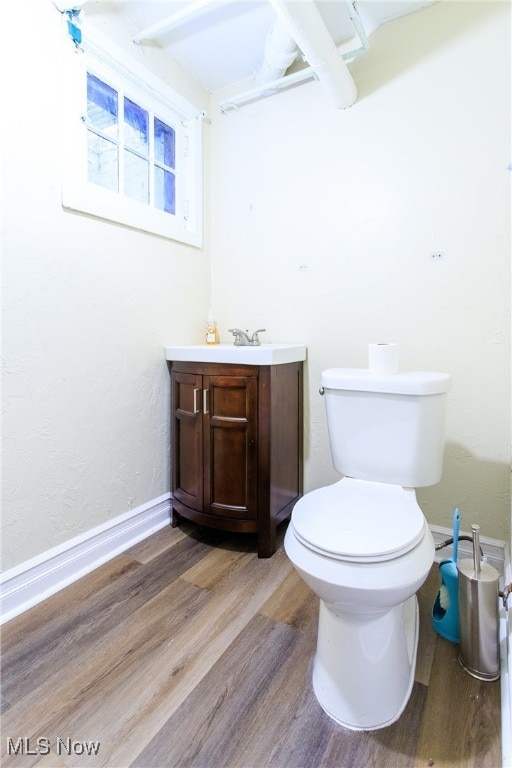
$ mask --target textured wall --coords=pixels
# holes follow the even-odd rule
[[[435,487],[419,491],[418,498],[430,522],[450,527],[454,506],[461,506],[463,528],[480,522],[483,535],[506,539],[509,525],[510,411],[510,15],[508,3],[441,3],[383,27],[371,36],[369,53],[349,65],[359,89],[359,100],[347,111],[335,110],[318,82],[304,85],[224,115],[214,111],[214,184],[222,184],[222,193],[214,199],[212,223],[214,304],[224,341],[229,327],[267,327],[266,340],[307,342],[308,348],[306,483],[308,490],[337,479],[331,464],[322,398],[318,396],[319,373],[329,366],[366,367],[368,342],[393,341],[400,343],[402,368],[448,371],[454,378],[449,398],[447,444],[443,481]],[[214,103],[230,94],[216,93]]]
[[[23,35],[12,33],[10,46],[4,40],[2,70],[11,74],[5,99],[3,178],[3,336],[4,370],[2,564],[4,570],[169,491],[169,378],[163,350],[166,344],[200,340],[209,303],[210,281],[208,245],[204,251],[62,210],[60,200],[60,118],[62,102],[60,71],[61,18],[52,3],[33,0],[23,7],[29,21],[23,24]],[[4,29],[16,30],[20,18],[5,18],[17,9],[2,7]],[[197,85],[187,89],[197,97]]]
[[[508,3],[442,3],[382,28],[371,37],[371,53],[350,65],[360,91],[359,101],[348,111],[334,111],[318,84],[308,84],[226,115],[213,111],[214,157],[212,225],[214,304],[224,342],[229,327],[268,327],[267,340],[299,340],[309,344],[306,393],[306,482],[309,489],[333,481],[322,400],[317,393],[321,369],[334,365],[365,366],[368,341],[389,340],[400,342],[403,368],[443,369],[455,378],[449,400],[448,441],[443,481],[418,494],[430,522],[449,526],[454,505],[461,505],[464,523],[480,522],[483,534],[504,538],[508,527],[510,393],[509,362],[510,335],[509,44]],[[14,4],[2,6],[2,26],[10,32],[1,49],[8,120],[4,115],[3,200],[3,445],[2,568],[9,568],[166,492],[168,488],[168,374],[163,358],[164,344],[200,341],[209,304],[210,272],[209,208],[205,213],[208,234],[203,252],[60,209],[60,17],[51,2],[27,1],[22,36]],[[199,99],[196,84],[182,81],[185,94]]]

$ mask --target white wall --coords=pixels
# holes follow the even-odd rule
[[[164,344],[200,342],[210,297],[210,242],[214,253],[213,296],[223,341],[229,341],[228,327],[268,327],[267,340],[304,340],[308,345],[306,396],[306,489],[336,480],[330,460],[322,399],[317,394],[321,369],[334,365],[364,366],[369,341],[398,340],[404,368],[442,369],[452,373],[445,473],[441,485],[418,494],[430,522],[450,526],[453,506],[461,505],[464,525],[479,521],[484,535],[506,538],[509,514],[509,336],[510,173],[509,34],[508,3],[443,3],[384,27],[371,37],[371,53],[350,65],[360,91],[359,101],[346,112],[333,109],[318,83],[307,84],[225,116],[213,109],[212,142],[216,167],[211,181],[212,211],[206,198],[206,244],[202,251],[62,210],[60,203],[60,17],[50,1],[27,0],[23,27],[14,4],[2,4],[4,95],[3,133],[3,383],[2,569],[8,569],[169,491],[168,438],[169,379],[163,356]],[[208,96],[177,67],[166,67],[162,74],[202,108]],[[153,49],[143,52],[156,70],[163,65]],[[445,257],[437,263],[430,258],[438,251]]]
[[[318,82],[303,85],[224,115],[214,109],[212,197],[213,301],[223,341],[229,341],[228,327],[267,328],[266,341],[302,341],[308,344],[308,373],[306,399],[306,491],[337,479],[331,465],[322,398],[317,394],[321,370],[330,366],[366,367],[368,342],[393,341],[400,343],[402,368],[450,371],[454,379],[449,398],[447,445],[443,480],[438,486],[418,491],[419,500],[430,522],[450,527],[455,505],[461,508],[463,528],[478,521],[483,535],[505,539],[509,530],[510,399],[510,6],[502,2],[441,3],[383,27],[371,36],[369,53],[349,66],[359,89],[359,100],[348,111],[335,110]],[[230,94],[214,93],[214,104]]]
[[[13,4],[2,4],[3,125],[3,330],[4,376],[2,550],[5,570],[169,491],[169,377],[164,357],[164,345],[200,341],[210,293],[209,231],[206,226],[206,247],[201,250],[65,211],[60,206],[60,126],[61,104],[60,72],[61,17],[50,1],[32,0],[24,4],[22,16]],[[163,75],[203,109],[209,97],[176,69],[175,73],[167,64]],[[158,70],[156,52],[151,65]]]

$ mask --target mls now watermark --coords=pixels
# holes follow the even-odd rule
[[[58,738],[53,742],[49,738],[43,737],[34,738],[22,737],[15,738],[7,737],[7,755],[33,755],[42,756],[50,754],[52,748],[59,755],[98,755],[100,747],[100,741],[92,741],[74,740],[70,738]]]

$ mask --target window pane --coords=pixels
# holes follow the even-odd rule
[[[175,168],[175,130],[156,118],[154,120],[154,130],[155,160],[164,164],[172,168]]]
[[[126,146],[139,151],[147,156],[148,154],[148,127],[149,121],[148,112],[127,98],[124,98],[124,105],[125,141]]]
[[[106,188],[113,191],[117,192],[119,188],[119,184],[118,180],[119,176],[118,149],[116,144],[99,136],[92,131],[88,131],[88,181]]]
[[[155,207],[168,213],[175,214],[175,175],[159,167],[155,167]]]
[[[118,114],[118,95],[116,91],[89,72],[87,74],[87,116],[89,124],[107,134],[114,137],[117,136]]]
[[[125,166],[124,170],[125,174],[124,190],[126,195],[142,203],[149,204],[149,165],[148,161],[129,151],[124,151]]]

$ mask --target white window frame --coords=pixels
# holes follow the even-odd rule
[[[204,114],[115,44],[89,25],[82,24],[82,42],[78,48],[69,36],[65,18],[64,25],[63,65],[62,207],[202,248],[202,122]],[[113,192],[87,180],[87,75],[88,71],[113,87],[175,129],[176,143],[176,211],[174,215],[129,198],[121,192]]]

